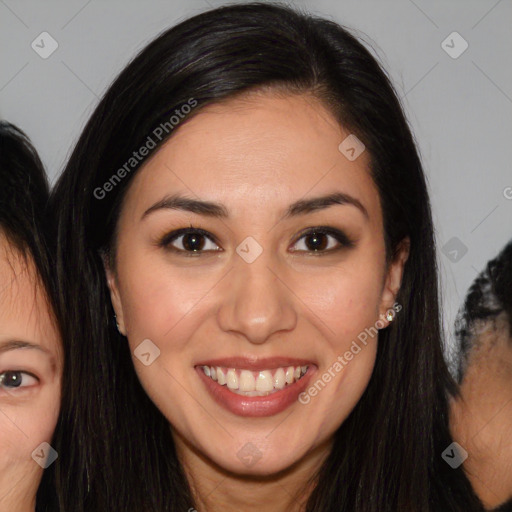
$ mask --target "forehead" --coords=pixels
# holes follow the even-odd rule
[[[40,281],[33,261],[29,257],[25,260],[16,247],[11,244],[5,236],[0,231],[0,338],[18,339],[39,344],[46,348],[55,352],[59,352],[60,340],[45,294],[43,286]]]
[[[162,194],[173,190],[221,201],[236,210],[252,204],[255,208],[259,204],[269,208],[269,201],[276,200],[281,206],[306,195],[318,195],[331,192],[335,189],[362,198],[373,217],[379,218],[380,206],[378,194],[369,170],[369,157],[364,151],[355,161],[349,161],[339,149],[340,145],[350,134],[317,99],[309,95],[289,95],[266,93],[253,93],[206,107],[195,116],[179,125],[174,134],[143,167],[134,178],[127,197],[142,207],[146,200],[158,200]]]

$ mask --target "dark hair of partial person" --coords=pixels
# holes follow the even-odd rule
[[[479,273],[469,289],[464,302],[457,315],[455,323],[455,332],[458,345],[457,364],[457,379],[460,384],[466,372],[471,353],[478,339],[477,326],[483,322],[487,324],[492,322],[500,315],[504,314],[508,322],[508,335],[512,341],[512,240],[510,240],[495,258],[487,262],[485,269]]]
[[[497,508],[494,509],[490,512],[512,512],[512,499],[511,499]]]
[[[169,116],[192,98],[199,104],[187,117],[191,118],[207,106],[250,91],[264,90],[295,94],[308,93],[319,99],[345,129],[363,141],[371,158],[371,173],[381,198],[388,262],[403,238],[410,235],[411,247],[397,301],[404,307],[390,327],[380,331],[376,364],[367,389],[350,416],[337,430],[333,450],[314,479],[318,482],[307,504],[307,512],[454,511],[482,510],[461,468],[451,469],[440,455],[451,442],[448,426],[448,395],[456,390],[443,358],[434,234],[426,181],[411,131],[390,80],[370,52],[348,31],[336,23],[283,6],[265,2],[224,6],[199,14],[163,32],[140,52],[112,83],[87,123],[56,186],[53,204],[59,215],[57,254],[62,315],[66,320],[64,336],[72,343],[69,360],[74,380],[66,399],[80,414],[80,421],[61,440],[61,452],[75,446],[74,453],[60,467],[62,502],[70,511],[97,510],[184,511],[195,505],[184,472],[178,460],[167,420],[150,401],[137,379],[126,339],[117,332],[101,257],[114,246],[117,221],[124,196],[136,172],[168,137],[163,139],[143,162],[113,181],[113,177]],[[75,486],[69,475],[77,475],[82,485]]]
[[[5,121],[0,121],[0,231],[9,243],[27,264],[32,261],[39,276],[50,310],[50,315],[54,316],[54,286],[49,239],[52,228],[51,216],[48,210],[49,186],[42,162],[26,134],[14,125]],[[54,475],[55,463],[45,470],[37,493],[36,510],[42,512],[54,510],[56,505],[55,499]]]

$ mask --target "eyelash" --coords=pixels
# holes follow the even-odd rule
[[[355,243],[342,231],[326,226],[319,226],[314,228],[309,228],[301,233],[299,237],[295,240],[294,245],[303,238],[309,235],[320,234],[331,236],[341,245],[337,248],[317,251],[303,251],[301,250],[293,252],[308,252],[314,255],[320,255],[331,254],[340,250],[354,247]],[[191,225],[189,228],[184,228],[173,231],[165,235],[159,240],[158,245],[175,253],[183,255],[186,257],[196,257],[202,253],[207,252],[213,252],[210,250],[206,251],[202,250],[196,251],[189,251],[175,248],[170,244],[180,237],[189,234],[197,234],[205,237],[217,245],[218,245],[214,238],[206,231],[200,228],[197,228]]]

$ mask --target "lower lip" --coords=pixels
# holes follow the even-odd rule
[[[297,401],[300,394],[305,390],[315,371],[316,367],[309,366],[307,372],[297,381],[292,384],[286,386],[282,389],[266,396],[247,397],[231,392],[226,385],[220,385],[211,378],[206,376],[201,366],[196,368],[197,372],[215,401],[232,413],[240,416],[251,417],[263,417],[275,415],[283,411]]]

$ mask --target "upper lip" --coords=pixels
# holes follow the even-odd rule
[[[208,366],[232,368],[252,370],[271,369],[289,366],[307,366],[315,364],[310,360],[280,356],[280,357],[253,358],[243,357],[230,357],[205,360],[196,364],[196,366]]]

